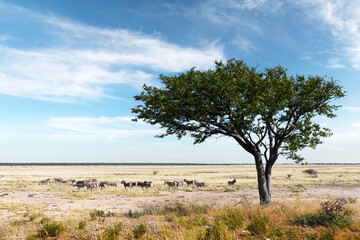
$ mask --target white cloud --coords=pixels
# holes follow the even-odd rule
[[[330,59],[329,60],[329,65],[328,63],[327,67],[335,69],[344,68],[345,70],[346,66],[345,65],[341,63],[341,59],[337,58],[332,58]]]
[[[123,29],[103,29],[78,23],[52,16],[39,14],[8,4],[1,3],[0,8],[4,11],[9,11],[29,20],[34,26],[42,25],[47,30],[47,34],[55,40],[52,47],[27,49],[16,49],[0,44],[0,93],[31,98],[44,99],[55,101],[75,101],[79,98],[86,99],[99,99],[105,97],[111,97],[108,88],[125,84],[139,88],[145,83],[153,84],[159,72],[180,72],[194,67],[203,68],[209,68],[214,65],[214,61],[224,59],[222,47],[211,44],[201,49],[197,49],[189,47],[184,47],[169,43],[156,37]]]
[[[343,109],[351,112],[359,112],[360,111],[360,107],[348,106],[344,107],[342,107]]]
[[[257,48],[247,39],[243,37],[238,35],[239,36],[236,36],[232,42],[235,45],[239,48],[245,51],[256,50]]]
[[[276,0],[226,0],[222,1],[212,0],[202,2],[199,6],[198,9],[194,9],[193,15],[199,15],[203,18],[208,20],[208,21],[218,25],[222,28],[227,27],[231,27],[232,31],[237,30],[237,31],[246,29],[247,31],[251,31],[252,33],[259,34],[263,32],[262,27],[256,19],[250,19],[243,16],[249,13],[247,11],[258,11],[264,13],[272,13],[277,11],[282,5],[280,1]]]
[[[0,127],[0,136],[7,139],[24,139],[47,140],[85,141],[99,140],[105,142],[109,141],[114,142],[127,141],[141,137],[143,141],[145,136],[152,138],[156,135],[161,134],[163,130],[139,120],[136,122],[132,121],[133,117],[128,116],[114,117],[79,117],[52,117],[48,119],[41,124],[31,124],[13,123],[15,124],[2,123]]]
[[[60,138],[63,139],[82,139],[80,140],[98,139],[110,141],[117,141],[123,139],[129,139],[135,137],[147,135],[154,136],[162,131],[141,122],[133,122],[131,117],[125,116],[127,117],[102,117],[96,118],[82,117],[50,118],[47,122],[48,129],[54,134],[46,134],[45,137],[51,136],[56,139]]]
[[[335,40],[336,45],[332,52],[345,60],[342,60],[356,69],[360,71],[360,2],[356,0],[299,0],[297,2],[312,19],[316,19],[322,22],[326,27],[330,29],[331,33]],[[331,63],[332,59],[331,58],[328,67],[335,68],[344,68],[346,64]],[[339,59],[335,60],[339,62]]]

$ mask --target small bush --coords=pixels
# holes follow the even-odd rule
[[[300,225],[304,227],[311,226],[320,225],[322,225],[318,223],[319,221],[317,215],[314,213],[309,213],[307,214],[303,214],[299,216],[295,216],[295,223],[296,225]]]
[[[60,222],[57,222],[53,221],[55,222],[45,223],[46,224],[42,225],[42,227],[38,232],[38,237],[43,237],[41,238],[50,237],[57,237],[58,235],[66,230],[65,226]]]
[[[134,212],[131,210],[130,210],[124,214],[126,217],[133,218],[137,218],[141,216],[145,215],[144,212],[140,212],[136,211]]]
[[[90,215],[91,220],[95,220],[99,218],[105,218],[105,214],[104,211],[100,210],[95,210],[89,213]]]
[[[331,215],[333,214],[340,213],[344,212],[345,206],[347,204],[347,200],[344,198],[338,198],[333,201],[329,201],[323,202],[321,204],[323,210],[327,213]]]
[[[78,224],[78,228],[81,230],[83,230],[86,226],[87,225],[86,221],[80,221]]]
[[[345,206],[347,202],[344,198],[340,198],[333,201],[328,201],[321,203],[322,211],[319,211],[317,214],[313,213],[303,214],[299,216],[295,216],[295,224],[300,225],[304,227],[311,226],[323,226],[338,227],[342,228],[349,227],[353,224],[353,222],[350,215],[350,211],[346,211]]]
[[[305,214],[298,216],[295,217],[295,224],[300,225],[304,227],[311,226],[323,226],[338,227],[342,228],[349,227],[353,224],[352,218],[347,215],[344,215],[339,213],[333,214],[329,214],[325,212],[320,212],[317,214],[312,213],[308,214]]]
[[[139,238],[143,236],[146,233],[147,229],[146,225],[141,223],[140,225],[136,226],[133,230],[133,234],[135,238]]]
[[[104,239],[110,240],[114,240],[118,238],[123,226],[123,224],[124,223],[120,222],[112,226],[113,227],[106,228],[103,234]]]
[[[109,211],[106,213],[106,217],[114,217],[115,215],[115,213]]]
[[[318,176],[318,172],[316,170],[312,169],[307,169],[302,172],[306,174],[310,177],[315,178],[319,177]]]
[[[156,175],[159,171],[158,170],[154,170],[153,173],[153,175]]]
[[[28,221],[26,220],[13,220],[15,221],[10,221],[9,224],[15,226],[25,225]]]

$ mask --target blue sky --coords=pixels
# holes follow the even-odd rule
[[[339,111],[337,119],[318,118],[319,123],[332,129],[334,134],[315,150],[304,150],[303,154],[309,163],[322,162],[360,162],[360,153],[356,151],[360,141],[360,2],[356,0],[263,0],[133,1],[112,0],[102,1],[88,0],[34,1],[0,0],[0,162],[96,162],[253,163],[252,156],[247,153],[230,138],[214,138],[201,145],[194,145],[189,137],[179,141],[174,137],[158,139],[153,136],[163,131],[156,127],[131,121],[131,109],[136,103],[132,97],[140,92],[144,83],[159,86],[158,74],[175,74],[192,68],[207,69],[214,67],[214,61],[233,58],[245,60],[250,66],[271,67],[281,65],[287,68],[290,74],[326,75],[340,81],[347,93],[347,97],[337,103],[343,106]],[[278,162],[290,162],[282,158]]]

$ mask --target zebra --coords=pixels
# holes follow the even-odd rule
[[[118,186],[117,183],[113,182],[109,182],[108,185],[113,187],[117,187]]]
[[[144,186],[146,189],[149,188],[153,188],[154,186],[153,182],[151,181],[144,181]]]
[[[206,185],[205,182],[197,182],[195,179],[194,184],[198,187],[196,188],[204,187],[205,189]]]
[[[109,182],[105,181],[106,182],[100,182],[99,185],[100,188],[107,188],[105,187],[109,186]]]
[[[197,181],[195,180],[196,181],[191,180],[184,179],[184,182],[188,185],[186,186],[193,185],[195,184],[193,183]]]
[[[236,184],[236,179],[231,180],[233,181],[228,181],[228,186],[234,186],[235,182]]]
[[[56,183],[62,183],[64,180],[61,178],[53,178],[53,181]]]
[[[122,180],[121,184],[123,184],[126,190],[127,187],[133,188],[131,187],[133,186],[131,182],[128,182],[128,183],[124,180]]]
[[[164,185],[168,185],[169,189],[171,187],[173,187],[177,185],[177,183],[175,180],[174,182],[168,181],[164,181]]]
[[[49,185],[50,183],[50,178],[49,178],[45,180],[41,180],[39,183],[39,185],[45,185],[45,184]]]
[[[97,187],[97,183],[91,182],[85,182],[85,184],[84,184],[86,188],[87,189],[91,189],[91,191],[95,190]]]
[[[180,187],[184,186],[184,182],[182,181],[177,181],[177,186]]]
[[[73,186],[78,188],[79,191],[80,189],[81,188],[85,188],[85,183],[87,182],[83,181],[77,181]]]

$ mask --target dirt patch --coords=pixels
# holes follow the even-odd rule
[[[218,191],[195,191],[191,192],[185,191],[161,191],[161,196],[121,196],[113,194],[95,194],[89,199],[70,199],[55,195],[52,193],[46,193],[23,191],[0,192],[0,204],[15,204],[20,205],[35,206],[48,216],[61,216],[73,214],[77,211],[79,212],[88,211],[95,209],[117,213],[124,213],[130,210],[134,211],[138,211],[148,206],[159,206],[173,202],[181,202],[193,204],[203,204],[220,206],[223,205],[235,205],[245,203],[258,204],[258,193],[257,189],[241,189],[243,190],[230,192]],[[272,196],[273,201],[309,200],[324,199],[335,197],[350,197],[354,199],[360,199],[360,189],[356,188],[343,188],[331,186],[307,186],[295,188],[274,188]],[[10,210],[5,207],[1,211],[1,218],[7,218],[14,214]],[[17,208],[17,211],[22,210]]]

